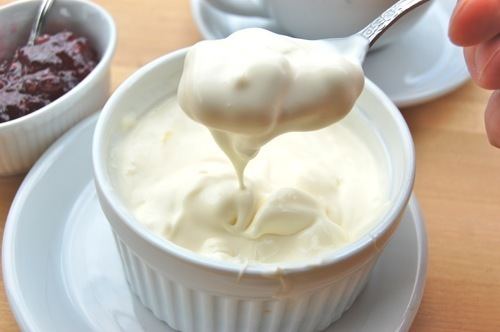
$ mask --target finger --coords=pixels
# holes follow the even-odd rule
[[[483,88],[495,90],[500,88],[500,34],[498,36],[486,42],[480,44],[476,46],[466,47],[464,53],[468,68],[474,81]]]
[[[490,39],[500,33],[500,0],[460,0],[457,5],[450,21],[449,34],[451,41],[461,46],[471,46]]]
[[[487,134],[489,140],[492,145],[500,148],[500,90],[493,92],[488,103],[485,114],[485,125]]]

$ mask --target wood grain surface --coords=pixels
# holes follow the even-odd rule
[[[422,303],[411,330],[416,331],[500,331],[500,151],[490,146],[484,133],[483,112],[489,93],[477,87],[472,83],[467,83],[456,91],[434,101],[420,106],[403,109],[402,112],[410,127],[415,141],[417,157],[417,174],[415,191],[424,213],[429,240],[429,257],[427,281]],[[96,1],[109,11],[115,19],[119,33],[118,46],[112,69],[113,89],[139,67],[159,56],[194,43],[201,39],[190,13],[189,0],[149,0],[145,1],[129,0],[100,0]],[[0,178],[0,229],[2,233],[10,205],[23,176],[8,178]],[[17,331],[18,327],[10,311],[3,287],[0,281],[0,332]],[[0,0],[0,6],[11,1]]]

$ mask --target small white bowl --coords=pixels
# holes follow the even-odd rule
[[[47,18],[46,31],[52,33],[67,29],[88,38],[98,54],[99,62],[92,72],[74,88],[56,100],[36,111],[20,118],[0,124],[0,176],[19,174],[27,171],[52,142],[75,124],[85,117],[99,110],[107,100],[110,90],[110,63],[115,50],[117,36],[114,22],[111,16],[101,7],[91,2],[80,0],[58,0],[54,4]],[[20,1],[0,7],[0,39],[2,43],[0,50],[0,60],[4,60],[12,55],[15,49],[26,44],[30,29],[41,1]]]
[[[396,106],[369,80],[354,113],[372,125],[376,132],[372,137],[379,141],[378,152],[383,154],[390,177],[388,193],[391,204],[371,232],[353,243],[324,257],[321,262],[254,265],[244,267],[237,264],[206,258],[158,237],[137,221],[127,209],[113,185],[108,162],[111,147],[123,133],[122,118],[128,115],[146,113],[155,103],[175,95],[182,70],[186,49],[162,57],[140,69],[120,86],[105,105],[97,124],[93,144],[94,177],[101,206],[112,227],[126,275],[131,288],[145,305],[159,318],[175,329],[186,331],[311,331],[325,328],[342,315],[350,306],[363,288],[378,257],[397,226],[413,187],[415,166],[413,143],[407,126]]]

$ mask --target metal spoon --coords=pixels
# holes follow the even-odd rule
[[[39,35],[44,25],[46,16],[55,0],[43,0],[42,4],[40,6],[35,20],[33,24],[27,44],[30,46],[33,45],[36,39]]]
[[[318,42],[328,42],[345,55],[362,63],[364,60],[368,50],[379,38],[387,29],[408,12],[431,0],[400,0],[385,11],[359,32],[351,36],[343,38],[338,38],[324,39]]]

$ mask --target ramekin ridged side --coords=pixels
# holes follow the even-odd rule
[[[185,286],[183,281],[162,273],[145,262],[144,258],[135,253],[115,232],[115,238],[127,280],[132,290],[144,305],[152,311],[155,316],[176,330],[190,332],[198,331],[213,332],[232,332],[236,331],[271,332],[317,331],[325,329],[341,316],[353,303],[365,285],[378,256],[373,257],[357,270],[332,283],[309,292],[280,297],[278,293],[275,298],[250,298],[234,294],[230,295],[213,293],[202,284],[195,288]]]
[[[26,172],[49,146],[61,135],[81,120],[102,108],[110,94],[110,68],[116,45],[116,28],[112,17],[101,7],[91,2],[80,0],[58,0],[49,14],[46,27],[49,32],[60,31],[61,27],[77,32],[89,38],[100,57],[98,64],[82,81],[64,95],[38,110],[23,117],[6,122],[0,124],[0,176],[7,176]],[[34,15],[38,9],[39,1],[29,0],[10,4],[0,7],[0,28],[5,27],[15,28],[16,33],[4,35],[2,55],[11,55],[15,48],[24,44],[30,29]]]

